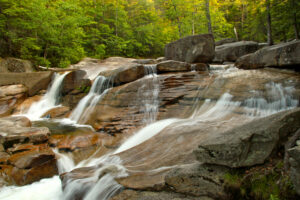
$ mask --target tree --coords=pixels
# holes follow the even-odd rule
[[[210,2],[209,0],[205,0],[205,6],[206,14],[207,22],[208,32],[211,34],[213,34],[212,27],[210,12],[209,6],[210,8],[209,4]]]
[[[272,30],[271,17],[270,4],[270,0],[266,0],[267,17],[267,39],[268,39],[267,41],[268,45],[273,45]]]

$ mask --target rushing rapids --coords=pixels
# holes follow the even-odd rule
[[[58,160],[57,164],[60,174],[71,171],[75,172],[64,174],[62,180],[57,176],[22,187],[10,186],[5,187],[0,190],[0,199],[20,200],[19,199],[57,200],[81,198],[85,200],[109,199],[120,192],[124,187],[138,189],[148,188],[163,183],[163,178],[170,169],[183,165],[190,164],[196,161],[192,153],[200,141],[208,137],[212,133],[220,133],[250,121],[256,118],[265,117],[278,112],[294,108],[300,104],[295,91],[299,91],[299,77],[285,73],[279,73],[265,70],[249,71],[239,70],[233,67],[223,66],[211,66],[211,73],[206,75],[205,79],[192,69],[192,72],[186,72],[192,75],[194,80],[199,81],[199,88],[194,92],[188,116],[184,118],[178,115],[164,118],[160,117],[160,102],[161,96],[164,91],[163,85],[167,75],[157,75],[155,66],[145,66],[145,76],[142,80],[146,82],[136,91],[140,107],[139,112],[143,114],[142,121],[145,126],[132,135],[125,138],[120,146],[99,157],[95,154],[76,164],[72,159],[72,155],[63,154],[55,150]],[[79,123],[85,124],[96,106],[102,102],[111,91],[112,86],[108,86],[105,77],[97,76],[90,91],[79,103],[68,119]],[[37,119],[51,107],[57,106],[59,94],[59,87],[65,75],[56,74],[53,83],[44,97],[30,108],[26,115],[32,120]],[[76,177],[76,170],[88,171],[87,175]],[[169,92],[175,86],[165,89]],[[184,100],[177,104],[185,104]],[[241,84],[247,80],[248,84]]]

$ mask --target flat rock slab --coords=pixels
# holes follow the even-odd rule
[[[13,85],[21,84],[27,87],[28,89],[28,96],[32,96],[36,94],[41,90],[47,89],[48,86],[51,81],[51,79],[53,72],[28,72],[24,73],[0,73],[0,86]]]
[[[296,41],[289,42],[287,43],[283,43],[276,45],[265,47],[259,50],[254,53],[247,55],[244,56],[238,59],[235,65],[239,68],[242,69],[254,69],[266,67],[288,68],[292,68],[298,70],[299,72],[300,60],[300,41],[298,40]]]
[[[249,123],[225,132],[221,134],[212,134],[207,138],[199,143],[198,149],[194,152],[199,162],[219,165],[231,167],[231,168],[246,167],[264,163],[266,159],[270,156],[274,149],[277,148],[280,143],[287,139],[290,134],[296,132],[296,130],[300,128],[300,108],[289,111],[282,112],[265,118],[255,120]]]
[[[235,62],[238,58],[247,54],[252,53],[258,50],[258,44],[257,42],[249,41],[238,41],[240,42],[228,43],[224,44],[216,47],[215,50],[216,53],[213,62],[220,63],[226,62],[227,61],[231,62]]]

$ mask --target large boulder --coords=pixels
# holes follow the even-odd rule
[[[296,41],[289,42],[287,43],[283,43],[276,45],[262,48],[254,53],[247,55],[246,55],[242,57],[237,60],[236,65],[238,68],[245,69],[254,69],[266,67],[292,68],[298,69],[299,71],[300,59],[300,41],[298,40]]]
[[[0,73],[14,72],[16,73],[29,72],[33,72],[34,70],[33,66],[31,62],[27,60],[23,60],[15,58],[8,58],[0,60]]]
[[[225,132],[221,134],[212,134],[211,137],[199,143],[198,149],[194,151],[198,160],[205,163],[226,166],[233,168],[246,167],[264,163],[270,156],[275,149],[280,146],[282,142],[286,141],[288,136],[300,128],[300,109],[299,108],[292,110],[283,112],[264,118],[255,120],[249,123]]]
[[[143,65],[134,63],[129,63],[121,65],[118,69],[104,71],[99,74],[100,75],[105,77],[109,80],[109,84],[115,86],[116,86],[132,82],[145,76],[145,69]]]
[[[21,84],[27,87],[28,89],[28,94],[29,96],[33,96],[36,94],[41,90],[47,89],[48,86],[51,81],[52,76],[54,72],[29,72],[27,73],[0,73],[0,86],[13,85]]]
[[[91,87],[91,82],[89,79],[85,78],[86,74],[87,74],[86,71],[81,70],[77,70],[75,71],[69,72],[65,77],[62,84],[62,94],[65,95],[72,91],[76,89],[81,90],[85,90],[83,89],[87,88]]]
[[[240,57],[247,54],[252,53],[258,50],[258,44],[257,42],[249,41],[239,41],[241,42],[228,43],[218,46],[215,49],[216,54],[213,62],[220,63],[222,63],[226,61],[233,62],[234,62]]]
[[[176,61],[172,60],[168,60],[157,64],[157,73],[177,72],[180,72],[191,71],[191,64],[184,62]]]
[[[165,46],[165,55],[166,59],[170,60],[183,61],[181,62],[195,63],[199,62],[202,63],[208,63],[212,61],[214,57],[215,53],[214,47],[215,48],[213,35],[209,34],[201,34],[203,35],[198,35],[190,36],[183,38],[180,39],[174,42],[170,43]]]

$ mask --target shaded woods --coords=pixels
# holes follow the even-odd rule
[[[169,42],[188,35],[212,32],[216,40],[236,37],[240,40],[255,40],[261,42],[277,43],[281,41],[285,41],[299,37],[299,23],[296,17],[300,15],[300,1],[292,0],[179,0],[54,0],[0,0],[0,57],[12,56],[33,61],[38,65],[58,67],[65,67],[72,63],[76,63],[82,58],[86,56],[101,58],[112,56],[141,57],[150,57],[162,55],[164,45]]]

